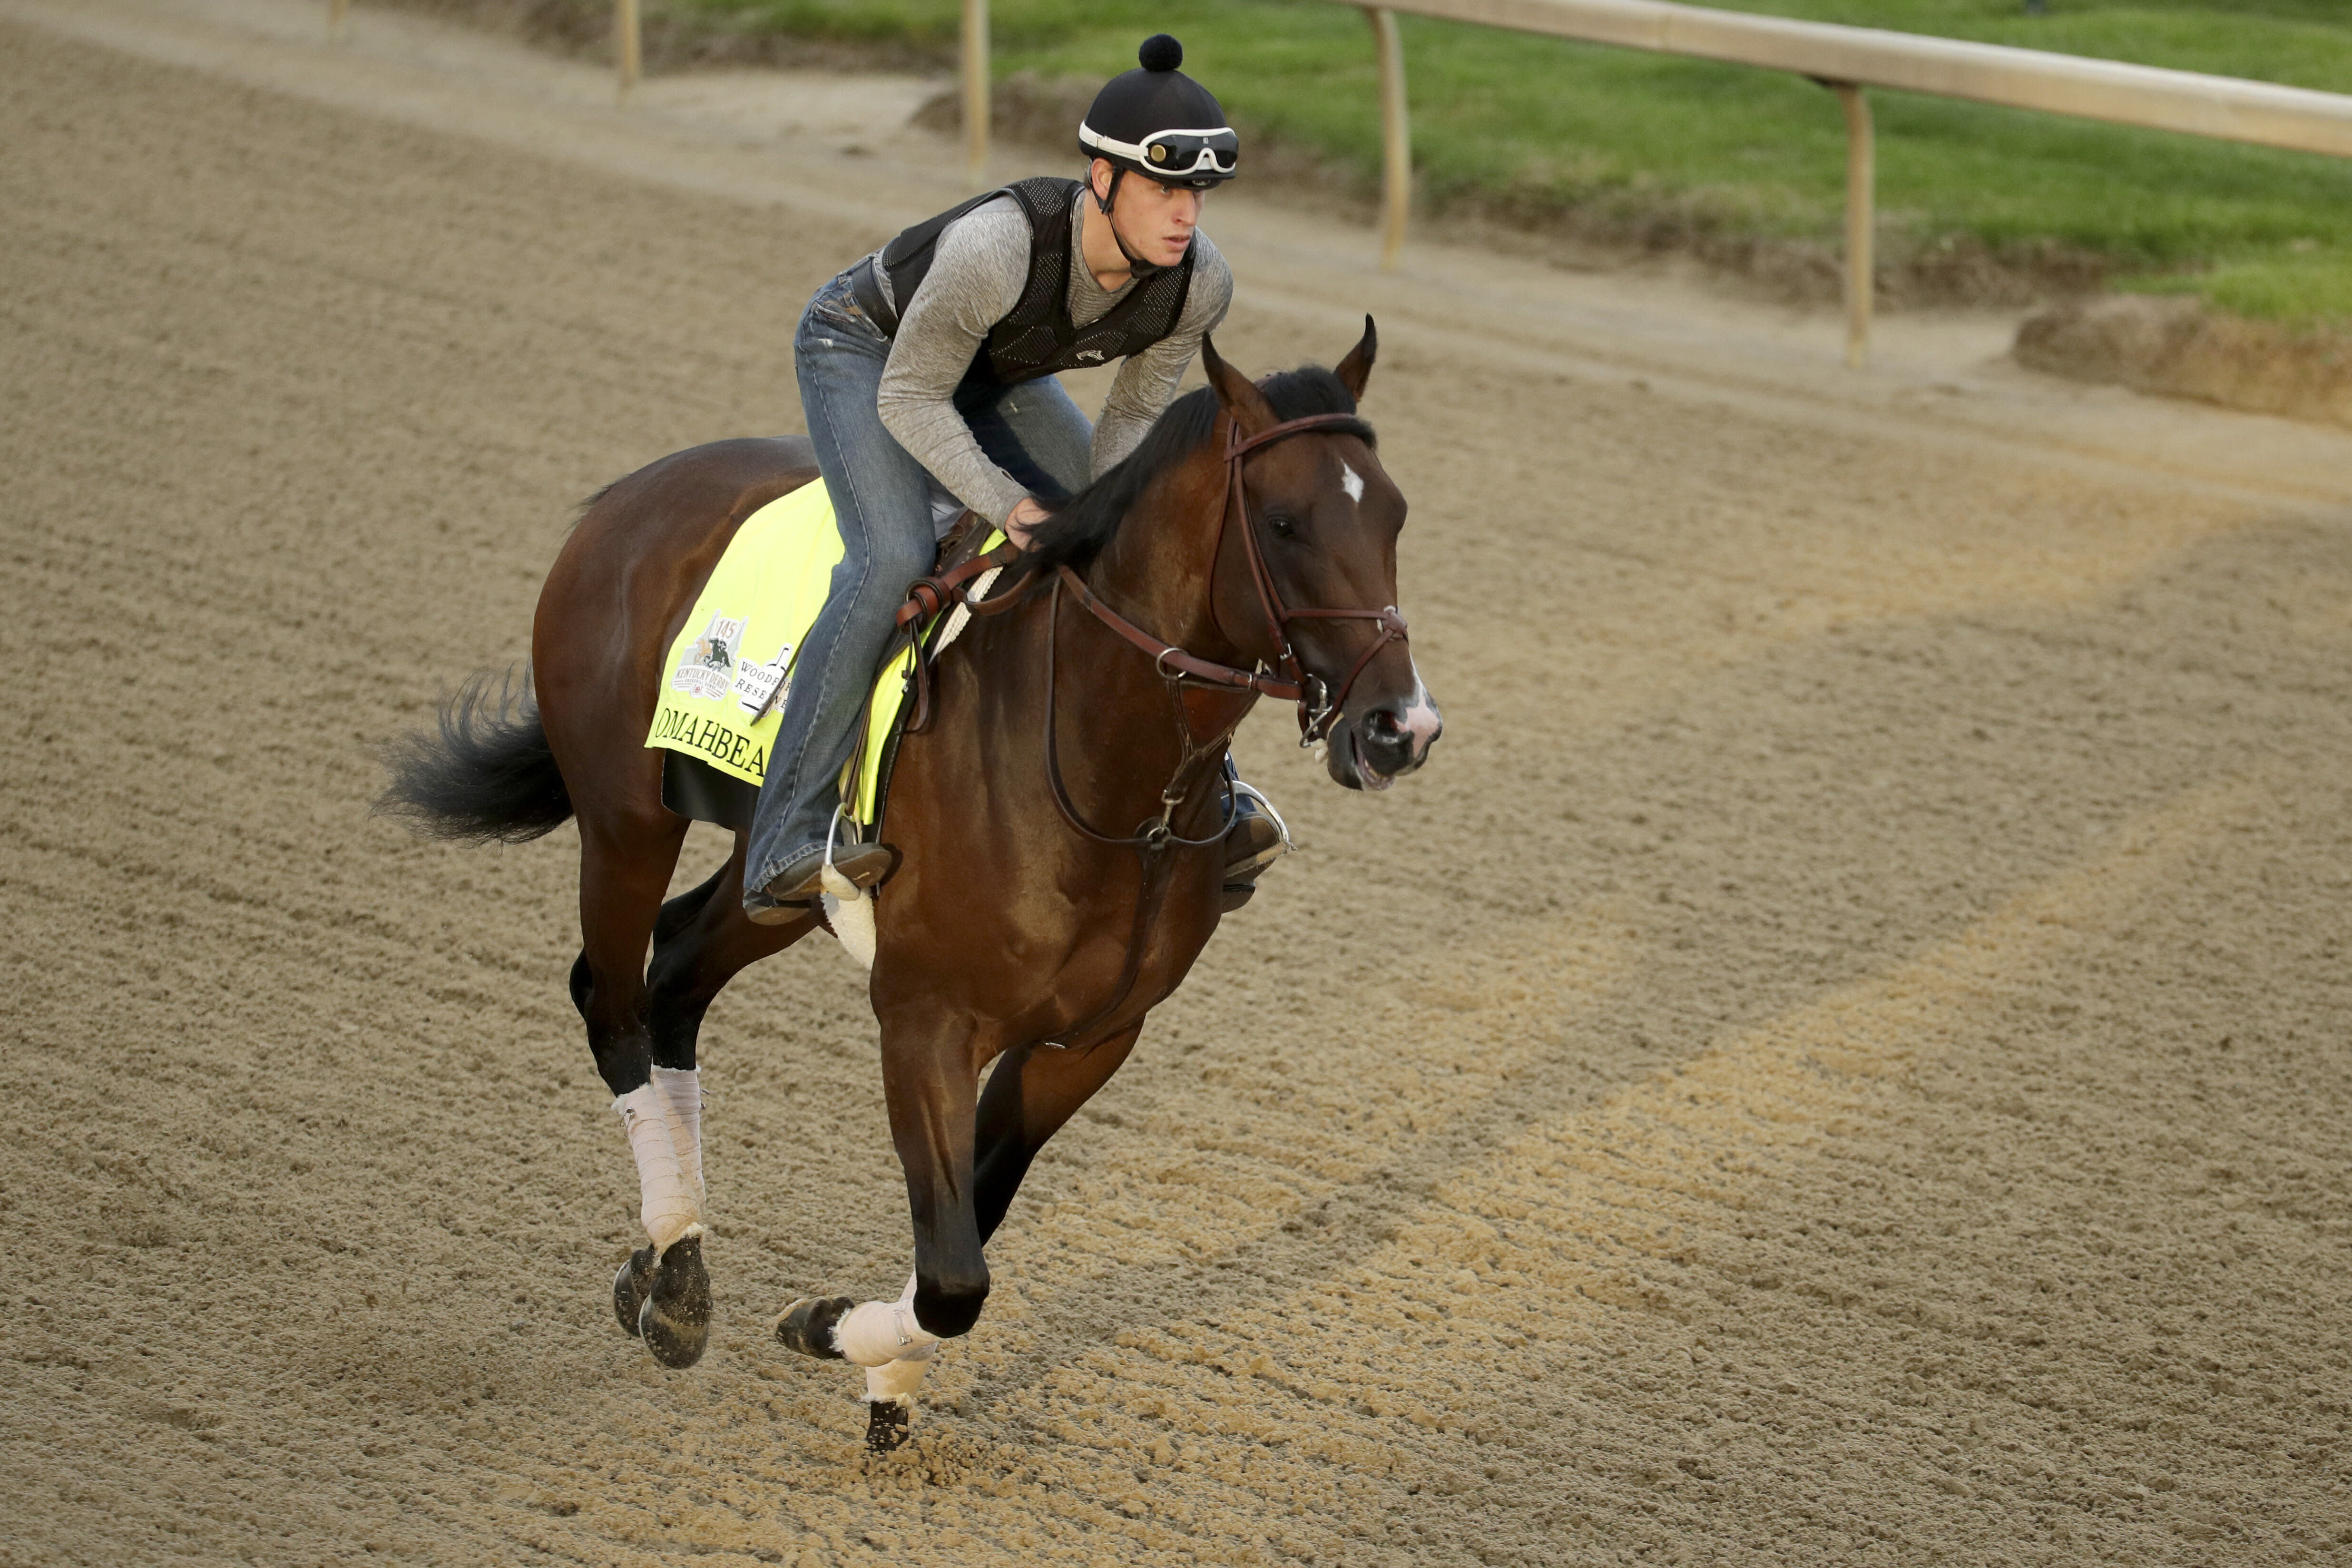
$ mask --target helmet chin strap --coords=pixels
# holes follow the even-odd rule
[[[1159,265],[1139,256],[1129,247],[1118,229],[1112,211],[1120,182],[1127,171],[1123,166],[1112,163],[1113,174],[1105,192],[1097,198],[1098,208],[1109,225],[1114,243],[1129,263],[1131,276],[1139,279],[1160,270]]]

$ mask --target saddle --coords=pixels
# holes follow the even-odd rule
[[[677,815],[732,829],[749,829],[799,646],[825,601],[832,572],[845,553],[829,497],[818,480],[772,501],[745,521],[710,575],[669,653],[646,746],[663,751],[662,804]],[[929,658],[961,629],[961,616],[940,614],[966,585],[1017,555],[983,520],[967,510],[940,541],[932,574],[918,583],[899,617],[902,632],[878,668],[858,747],[843,773],[842,796],[870,837],[876,837],[910,694],[916,698],[916,729],[929,720]]]

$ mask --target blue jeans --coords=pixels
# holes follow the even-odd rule
[[[796,858],[825,844],[839,798],[838,776],[852,752],[878,664],[892,640],[895,613],[912,582],[931,570],[937,548],[931,502],[942,489],[880,424],[877,395],[891,344],[858,307],[845,273],[818,291],[801,318],[794,343],[797,377],[809,434],[838,520],[845,553],[832,576],[829,597],[800,647],[751,827],[746,864],[746,892],[762,889]],[[1089,475],[1092,426],[1053,377],[1009,388],[967,381],[954,401],[988,458],[1045,501],[1055,501],[1085,486]]]

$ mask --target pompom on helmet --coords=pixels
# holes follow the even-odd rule
[[[1139,67],[1112,79],[1097,94],[1077,132],[1080,148],[1089,157],[1108,161],[1114,168],[1110,189],[1099,201],[1108,213],[1119,179],[1131,171],[1164,184],[1206,190],[1234,177],[1240,144],[1215,97],[1179,69],[1184,55],[1181,43],[1171,36],[1158,33],[1145,41],[1139,51]]]

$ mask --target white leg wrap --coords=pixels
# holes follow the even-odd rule
[[[694,1192],[683,1173],[656,1089],[650,1082],[616,1100],[614,1108],[621,1115],[639,1172],[641,1187],[641,1219],[649,1238],[659,1252],[698,1226],[699,1213]]]
[[[879,1370],[895,1362],[924,1363],[935,1354],[941,1340],[925,1331],[916,1320],[913,1303],[916,1282],[911,1275],[901,1298],[894,1302],[865,1302],[840,1318],[835,1328],[835,1346],[845,1359],[863,1367]],[[919,1371],[908,1386],[921,1377]]]
[[[671,1070],[656,1066],[651,1068],[652,1081],[681,1172],[695,1198],[698,1216],[707,1205],[707,1186],[703,1175],[700,1145],[700,1132],[703,1104],[698,1069]]]
[[[902,1359],[866,1369],[866,1399],[871,1403],[896,1402],[908,1404],[928,1370],[931,1357],[926,1356],[920,1359]]]

